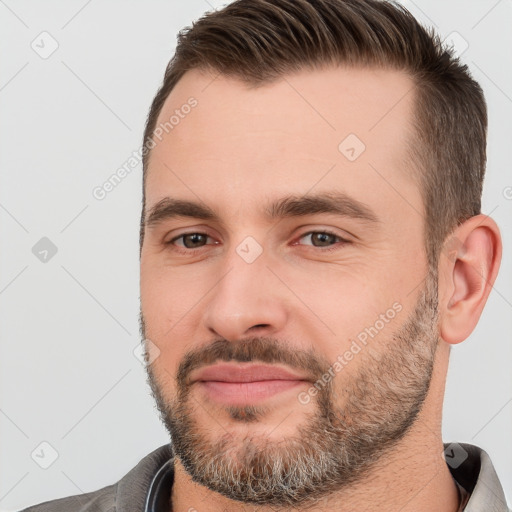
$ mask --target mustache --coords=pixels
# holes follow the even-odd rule
[[[192,371],[203,366],[208,366],[218,361],[229,362],[260,362],[268,364],[281,364],[286,365],[292,369],[297,369],[309,376],[314,382],[325,373],[330,364],[309,350],[304,350],[292,347],[288,343],[265,337],[255,337],[234,342],[224,339],[218,339],[206,346],[187,352],[179,366],[176,378],[181,389],[188,385],[188,377]]]

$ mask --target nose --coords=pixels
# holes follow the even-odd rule
[[[206,328],[214,335],[231,341],[235,341],[247,336],[270,336],[280,331],[285,326],[287,318],[286,297],[281,295],[285,293],[285,287],[267,267],[268,262],[263,254],[252,263],[248,263],[235,252],[229,259],[222,276],[208,296],[209,300],[204,313],[204,320]]]

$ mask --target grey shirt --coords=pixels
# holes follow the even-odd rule
[[[170,495],[174,479],[173,453],[171,444],[166,444],[151,452],[123,477],[118,482],[93,492],[48,501],[25,509],[20,512],[169,512]],[[449,455],[453,453],[453,444],[445,444],[448,466],[455,480],[469,495],[463,512],[512,512],[507,506],[502,488],[489,456],[484,450],[472,445],[460,443],[455,445],[468,455],[461,464],[450,463]]]

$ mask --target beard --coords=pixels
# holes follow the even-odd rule
[[[315,397],[314,411],[295,427],[295,433],[278,441],[269,437],[272,430],[265,436],[248,433],[243,439],[227,431],[214,438],[207,424],[197,421],[198,407],[205,407],[190,395],[189,375],[192,370],[219,361],[278,363],[311,375],[312,382],[321,381],[333,364],[311,351],[305,351],[271,338],[259,337],[232,342],[221,338],[203,348],[188,352],[180,363],[176,377],[176,395],[169,400],[164,397],[164,386],[159,384],[153,372],[153,364],[147,364],[148,381],[162,420],[171,437],[173,450],[192,480],[230,499],[249,504],[264,504],[276,507],[305,507],[364,478],[380,458],[393,447],[413,426],[429,390],[439,338],[438,329],[437,275],[431,269],[413,311],[404,323],[386,339],[379,351],[369,343],[358,353],[359,365],[353,376],[342,371],[343,390],[337,390],[333,378],[321,387]],[[264,405],[223,407],[232,420],[241,423],[257,423],[270,409]],[[141,312],[141,330],[143,341],[145,337],[144,320]],[[211,414],[210,419],[216,427],[218,423]],[[298,400],[296,407],[303,407]]]

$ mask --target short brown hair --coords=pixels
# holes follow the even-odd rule
[[[409,141],[409,155],[423,196],[426,214],[424,239],[429,264],[436,269],[441,248],[446,238],[460,223],[481,212],[481,198],[486,159],[487,110],[482,88],[472,78],[466,65],[462,65],[451,49],[445,47],[433,30],[423,28],[407,9],[393,2],[374,0],[237,0],[218,11],[207,13],[191,26],[179,31],[176,52],[166,69],[163,82],[151,105],[144,134],[144,146],[150,143],[164,102],[181,77],[190,69],[198,69],[239,79],[254,87],[272,82],[289,73],[328,66],[377,67],[404,71],[412,78],[415,85],[414,119],[415,141]],[[141,250],[144,234],[145,195],[144,189],[140,239]],[[143,157],[143,189],[145,184],[150,152]]]

